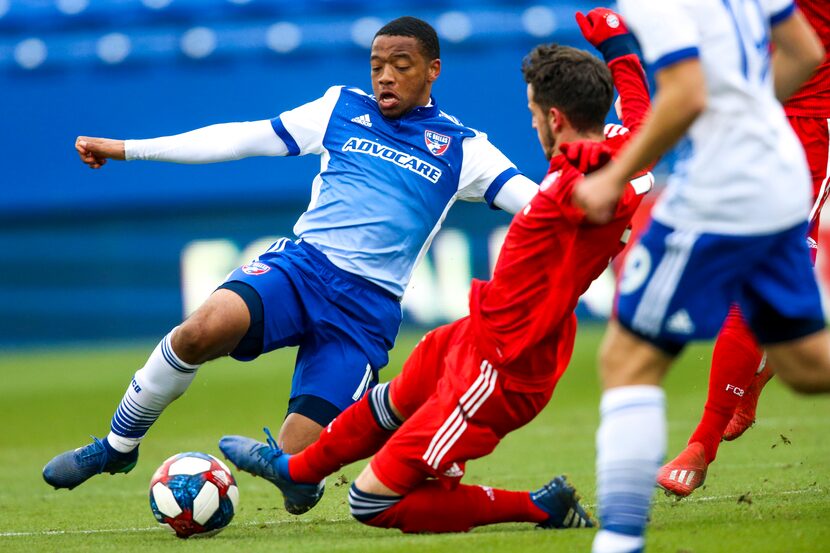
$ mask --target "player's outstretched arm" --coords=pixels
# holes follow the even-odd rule
[[[278,137],[269,120],[251,122],[231,123],[213,125],[177,135],[143,140],[117,140],[82,136],[77,138],[75,147],[82,161],[95,170],[104,165],[107,159],[126,160],[147,160],[191,164],[201,164],[235,160],[255,156],[274,156],[285,155],[289,152],[283,140]]]
[[[637,53],[636,41],[620,15],[612,10],[605,8],[593,8],[587,15],[577,12],[575,16],[578,25],[585,39],[599,50],[612,73],[614,84],[620,94],[620,117],[624,125],[631,131],[638,130],[648,113],[650,104],[646,76]]]
[[[813,72],[818,65],[823,61],[825,53],[820,40],[801,12],[796,9],[790,16],[773,26],[771,34],[775,49],[772,58],[775,92],[777,97],[782,103],[788,99]]]

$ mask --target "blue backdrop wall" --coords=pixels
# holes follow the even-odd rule
[[[442,37],[443,72],[433,92],[440,106],[469,125],[483,130],[530,178],[541,179],[547,166],[530,123],[520,65],[522,57],[539,41],[557,41],[587,48],[572,19],[574,10],[591,8],[585,1],[546,7],[520,2],[453,2],[387,3],[379,14],[373,2],[192,2],[161,0],[57,3],[13,0],[0,15],[0,160],[0,345],[20,345],[39,342],[159,336],[180,320],[188,304],[186,274],[203,269],[211,278],[248,245],[263,237],[287,235],[307,203],[319,159],[254,159],[204,166],[113,162],[96,172],[79,163],[73,145],[77,134],[134,139],[171,134],[218,122],[264,119],[320,96],[331,84],[347,84],[370,90],[367,41],[380,23],[402,14],[420,15],[437,26]],[[510,219],[481,205],[459,205],[444,227],[460,231],[442,261],[431,260],[437,288],[473,275],[486,276],[492,257],[492,239]],[[195,240],[233,247],[220,261],[221,247],[201,259],[184,255]],[[455,314],[453,310],[409,319],[428,325]]]

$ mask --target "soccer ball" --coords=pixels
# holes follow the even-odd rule
[[[238,505],[239,495],[235,480],[227,466],[222,461],[208,454],[197,452],[178,453],[167,459],[156,471],[151,480],[149,498],[152,511],[157,521],[171,529],[180,539],[195,536],[205,537],[215,535],[231,522]]]

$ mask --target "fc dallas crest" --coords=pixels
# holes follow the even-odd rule
[[[425,134],[425,142],[428,149],[433,155],[440,156],[446,152],[452,139],[448,136],[444,135],[426,129]]]

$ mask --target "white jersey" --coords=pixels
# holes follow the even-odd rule
[[[646,60],[654,71],[686,59],[699,58],[706,78],[707,102],[705,111],[694,123],[678,149],[678,160],[666,190],[654,208],[653,218],[666,225],[701,232],[735,235],[760,235],[788,229],[806,220],[809,214],[812,190],[804,152],[774,94],[769,51],[771,27],[791,16],[795,8],[792,0],[620,0],[619,8],[640,42]]]

